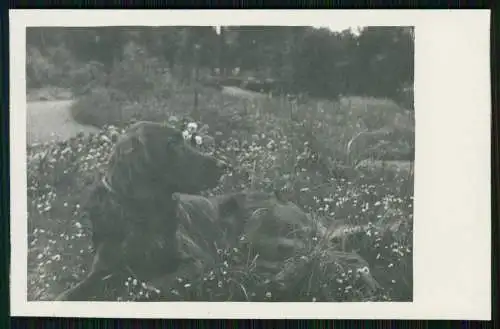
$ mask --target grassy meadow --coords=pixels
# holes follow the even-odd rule
[[[249,188],[266,191],[286,190],[291,200],[327,226],[335,224],[345,227],[341,246],[331,252],[342,254],[333,266],[296,266],[300,280],[285,282],[286,297],[270,282],[242,281],[240,273],[231,269],[233,250],[224,251],[225,257],[217,267],[208,270],[203,280],[188,282],[179,277],[179,286],[172,291],[177,299],[227,301],[232,299],[235,285],[244,290],[246,299],[252,301],[397,301],[413,300],[413,172],[407,169],[356,165],[360,160],[394,158],[411,152],[413,140],[413,121],[410,114],[390,100],[361,97],[346,97],[336,101],[301,98],[229,95],[216,89],[182,84],[165,72],[142,74],[145,69],[124,63],[127,70],[118,67],[114,70],[107,86],[93,86],[84,94],[74,97],[73,106],[68,109],[77,123],[99,127],[99,133],[78,134],[67,140],[28,145],[27,173],[28,177],[28,300],[50,300],[83,277],[88,270],[92,258],[91,228],[80,208],[86,189],[105,165],[114,140],[128,124],[137,120],[168,121],[175,125],[185,118],[192,118],[206,125],[214,141],[205,147],[232,163],[235,172],[211,193],[217,194]],[[129,277],[119,289],[117,300],[142,300],[159,293],[137,278]],[[383,131],[383,129],[396,130],[382,138],[378,134],[361,139],[353,138],[363,131]],[[367,292],[361,279],[368,272],[377,289]],[[321,240],[312,238],[313,249]],[[194,108],[196,92],[198,106]]]

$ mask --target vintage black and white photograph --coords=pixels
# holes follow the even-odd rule
[[[28,27],[26,37],[28,196],[28,296],[29,300],[88,301],[250,301],[319,302],[412,301],[413,283],[412,261],[414,128],[413,107],[414,38],[412,26],[360,26],[337,30],[324,26],[116,26],[110,27]]]
[[[161,317],[414,318],[488,317],[489,300],[489,149],[489,40],[484,15],[441,13],[378,11],[221,11],[123,12],[84,11],[18,12],[11,16],[11,87],[12,192],[11,240],[11,303],[17,315],[105,317]]]

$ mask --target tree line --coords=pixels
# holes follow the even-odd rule
[[[312,96],[329,98],[344,95],[372,96],[400,99],[405,92],[413,87],[414,65],[414,48],[413,29],[409,27],[365,27],[355,34],[351,29],[335,32],[325,28],[316,28],[301,26],[230,26],[217,28],[210,26],[164,26],[162,27],[29,27],[27,31],[27,72],[28,84],[32,86],[68,79],[68,73],[77,70],[88,70],[89,63],[99,63],[95,73],[102,75],[108,74],[124,55],[124,47],[132,41],[150,56],[161,60],[170,71],[179,70],[185,77],[192,73],[192,68],[225,78],[238,76],[244,79],[249,78],[272,81],[283,91],[291,93],[307,93]]]

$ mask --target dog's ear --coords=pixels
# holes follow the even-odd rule
[[[176,151],[182,140],[183,142],[181,132],[169,125],[163,124],[155,124],[144,128],[142,132],[143,138],[149,142],[144,147],[148,149],[149,154],[155,159],[155,163],[152,163],[153,166],[158,165],[160,168],[169,163],[171,157],[175,157]]]
[[[182,132],[176,129],[172,128],[171,128],[167,130],[167,138],[169,142],[175,143],[177,143],[175,144],[184,142],[184,137],[182,136]]]
[[[164,129],[164,130],[162,138],[157,139],[164,142],[162,143],[164,143],[163,147],[168,149],[170,151],[174,151],[179,148],[179,146],[184,144],[185,140],[182,134],[182,132],[170,126],[169,126]]]

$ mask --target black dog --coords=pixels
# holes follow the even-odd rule
[[[138,122],[131,126],[116,143],[109,161],[107,170],[93,187],[86,202],[86,212],[92,225],[92,241],[95,251],[94,260],[89,274],[82,282],[58,296],[56,300],[89,300],[94,294],[102,280],[117,273],[127,273],[146,280],[174,271],[184,261],[178,250],[175,236],[179,225],[176,213],[176,204],[172,197],[173,193],[196,193],[216,186],[225,169],[225,165],[214,158],[204,154],[185,141],[180,131],[168,125],[150,122]]]

